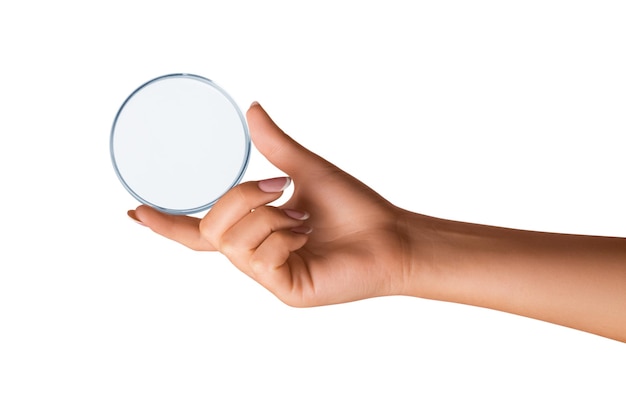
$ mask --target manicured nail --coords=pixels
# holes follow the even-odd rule
[[[277,178],[267,179],[258,182],[258,186],[262,191],[270,193],[280,192],[286,189],[291,183],[291,178],[287,177],[279,177]]]
[[[306,212],[297,210],[289,209],[283,209],[283,212],[289,217],[298,220],[305,220],[309,218],[310,214]]]
[[[291,229],[291,230],[293,233],[302,234],[309,234],[314,230],[310,227],[306,226],[302,225],[304,226],[299,226]]]
[[[129,210],[127,213],[128,216],[139,225],[145,226],[145,224],[144,224],[138,219],[134,210]]]

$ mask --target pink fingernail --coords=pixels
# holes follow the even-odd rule
[[[283,209],[283,212],[288,216],[294,219],[299,220],[305,220],[309,218],[310,217],[309,213],[302,211],[295,210],[291,209]]]
[[[129,210],[127,213],[128,216],[139,225],[145,226],[145,224],[143,223],[138,219],[134,210]]]
[[[299,226],[291,229],[291,230],[293,233],[302,234],[309,234],[314,230],[310,227],[306,226],[302,225],[304,226]]]
[[[258,182],[258,186],[262,191],[272,193],[276,192],[280,192],[286,189],[291,183],[291,178],[287,177],[279,177],[277,178],[267,179]]]

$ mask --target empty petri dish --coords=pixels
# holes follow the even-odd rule
[[[240,182],[247,167],[250,153],[250,138],[244,116],[234,101],[224,90],[209,79],[196,75],[182,73],[165,75],[151,80],[137,88],[122,104],[115,117],[110,136],[110,152],[116,174],[128,192],[142,203],[171,214],[190,214],[209,209],[223,194]]]

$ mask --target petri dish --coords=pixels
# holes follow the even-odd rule
[[[247,167],[250,155],[250,138],[244,115],[226,91],[209,79],[193,74],[180,73],[161,76],[146,82],[129,95],[116,114],[110,134],[110,152],[113,166],[118,178],[129,193],[140,202],[170,214],[191,214],[209,209],[226,192],[241,181]]]

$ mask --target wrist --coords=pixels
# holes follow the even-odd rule
[[[402,274],[399,287],[401,295],[411,296],[423,298],[433,298],[442,299],[437,283],[442,273],[441,268],[445,267],[447,260],[443,259],[450,252],[450,248],[444,248],[446,240],[445,233],[441,231],[444,220],[406,211],[398,217],[398,228],[405,239]]]
[[[475,268],[474,261],[483,246],[496,244],[492,236],[483,236],[484,229],[496,229],[491,227],[436,218],[414,213],[407,213],[405,220],[408,239],[405,273],[403,277],[403,295],[446,301],[463,302],[462,298],[456,292],[465,292],[464,287],[468,283],[467,276]]]

